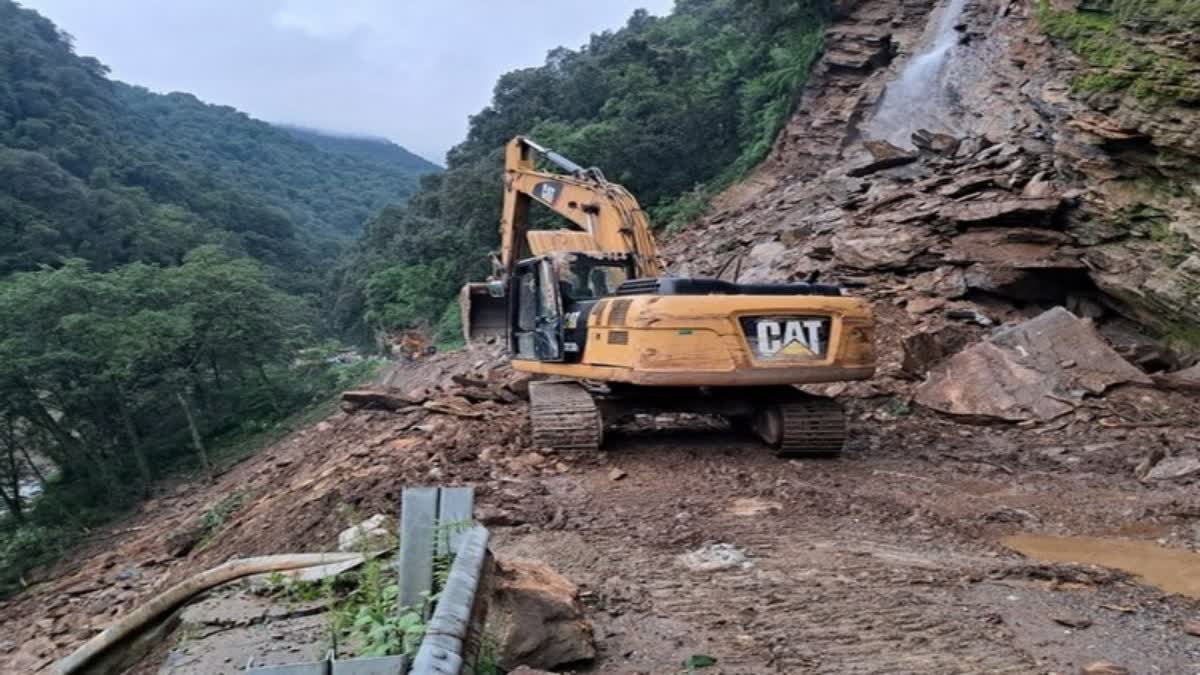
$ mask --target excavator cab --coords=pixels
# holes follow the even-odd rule
[[[509,349],[517,358],[545,362],[577,362],[582,354],[587,337],[587,320],[592,310],[601,299],[614,295],[619,287],[634,276],[636,271],[633,259],[627,254],[555,252],[519,261],[506,282],[470,284],[463,289],[464,334],[472,342],[504,338]]]

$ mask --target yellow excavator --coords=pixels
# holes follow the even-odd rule
[[[490,282],[468,284],[462,291],[463,325],[468,341],[502,340],[513,357],[512,368],[548,377],[530,384],[530,406],[533,440],[540,447],[593,450],[601,445],[606,425],[636,413],[691,412],[724,416],[734,425],[752,430],[780,455],[836,454],[844,447],[847,426],[843,410],[835,400],[803,393],[793,385],[868,379],[875,371],[874,320],[868,304],[831,285],[800,283],[740,283],[724,279],[667,277],[645,214],[634,197],[595,168],[585,168],[522,136],[507,144],[500,253]],[[530,206],[537,201],[567,221],[564,229],[531,229]],[[539,159],[557,172],[538,170]]]

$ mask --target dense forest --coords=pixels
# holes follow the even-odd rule
[[[819,52],[830,11],[826,0],[678,0],[672,14],[659,18],[637,11],[622,29],[595,34],[582,49],[553,49],[543,65],[509,72],[497,81],[491,105],[472,117],[467,138],[449,152],[447,172],[425,177],[417,194],[404,206],[387,208],[371,220],[354,250],[344,258],[330,292],[330,318],[346,333],[364,335],[379,327],[432,326],[440,340],[451,341],[458,333],[453,297],[463,282],[487,273],[486,253],[497,248],[503,146],[513,135],[526,134],[583,164],[602,167],[608,177],[630,188],[660,228],[684,223],[702,213],[709,196],[753,168],[765,156],[790,112]]]
[[[387,141],[341,137],[269,125],[228,107],[208,105],[187,94],[161,95],[110,80],[101,62],[75,54],[70,40],[51,21],[8,0],[0,0],[0,327],[0,538],[0,593],[25,570],[71,538],[69,534],[146,495],[157,478],[176,469],[207,468],[226,441],[271,426],[330,391],[351,374],[325,362],[333,348],[319,307],[334,250],[354,240],[372,212],[412,195],[422,176],[440,169]],[[44,482],[34,509],[21,498],[22,485]]]

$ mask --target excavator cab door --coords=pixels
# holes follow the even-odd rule
[[[520,263],[516,269],[514,291],[511,296],[513,304],[512,311],[513,322],[512,349],[519,358],[548,362],[560,362],[564,360],[564,329],[562,299],[557,273],[551,260],[547,258],[536,258]]]

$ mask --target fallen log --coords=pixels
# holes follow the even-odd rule
[[[111,625],[54,666],[55,672],[64,675],[81,672],[99,655],[125,638],[135,633],[151,621],[180,605],[193,596],[216,586],[241,577],[270,572],[279,572],[365,560],[366,556],[359,554],[322,554],[290,554],[233,560],[182,581]]]

